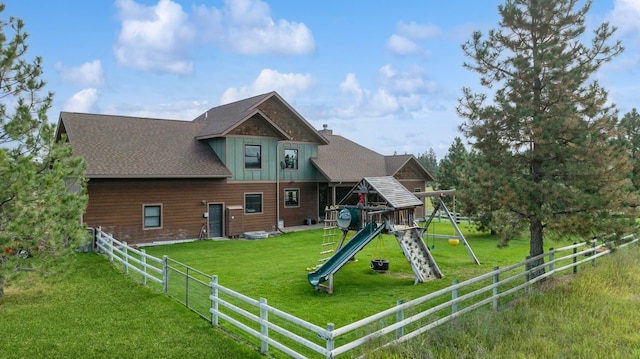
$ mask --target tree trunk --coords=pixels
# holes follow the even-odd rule
[[[529,254],[532,258],[541,254],[544,253],[543,244],[543,228],[542,221],[538,218],[535,217],[530,220],[530,252]],[[531,279],[537,277],[545,273],[544,267],[542,266],[544,263],[544,258],[541,258],[534,261],[532,261],[530,267],[533,268],[541,266],[538,270],[534,270],[531,275]]]

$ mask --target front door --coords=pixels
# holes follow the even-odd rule
[[[209,222],[209,238],[223,237],[223,204],[209,204],[208,218]]]

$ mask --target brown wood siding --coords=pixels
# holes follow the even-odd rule
[[[397,180],[406,180],[424,178],[427,180],[426,176],[423,171],[421,171],[417,164],[413,161],[409,161],[406,165],[401,168],[394,176]]]
[[[318,203],[317,184],[314,182],[301,182],[289,183],[285,182],[280,185],[281,190],[280,195],[280,219],[284,221],[285,226],[296,226],[305,224],[304,220],[308,218],[314,221],[319,221],[318,214],[319,207]],[[300,189],[300,207],[284,207],[285,198],[284,195],[285,189]]]
[[[259,105],[258,108],[277,124],[281,128],[285,129],[290,136],[292,141],[307,142],[317,142],[317,138],[311,130],[300,121],[297,115],[279,101],[273,98]]]
[[[264,137],[279,138],[283,136],[276,132],[271,126],[267,125],[267,123],[262,116],[258,115],[254,115],[239,126],[235,129],[230,132],[229,135],[248,136],[260,136]]]
[[[89,203],[83,219],[90,227],[101,226],[104,231],[113,234],[115,238],[133,244],[146,243],[156,241],[198,238],[202,224],[208,222],[203,214],[209,210],[203,201],[211,203],[222,203],[225,214],[228,206],[244,206],[244,193],[263,193],[263,212],[258,214],[243,214],[242,223],[244,232],[261,230],[270,231],[274,230],[277,224],[276,207],[276,183],[229,183],[223,180],[193,179],[91,179],[88,184]],[[294,211],[289,209],[284,218],[291,223],[286,225],[302,224],[305,218],[315,218],[317,211],[317,195],[314,184],[300,185],[301,206]],[[162,229],[143,229],[143,204],[162,204]],[[285,187],[282,183],[281,201]],[[314,193],[306,193],[313,187]],[[222,218],[225,227],[226,218]],[[226,227],[223,232],[226,236]]]

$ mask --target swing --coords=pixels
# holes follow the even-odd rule
[[[455,237],[454,239],[453,237],[448,239],[448,243],[452,246],[454,246],[454,247],[458,245],[460,241],[459,238]],[[453,199],[453,216],[455,216],[455,221],[457,224],[458,219],[458,215],[456,212],[456,198],[454,194]],[[453,230],[453,231],[455,235],[455,227]]]
[[[385,259],[379,258],[375,258],[377,259],[372,259],[370,265],[371,269],[378,273],[385,273],[389,268],[389,261]],[[377,244],[377,249],[376,251],[380,258],[384,251],[384,243],[381,235],[378,233]]]

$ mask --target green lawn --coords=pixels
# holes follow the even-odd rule
[[[220,284],[256,299],[262,297],[267,299],[269,304],[296,316],[322,326],[330,322],[341,326],[394,306],[398,300],[409,300],[451,285],[453,279],[464,280],[490,271],[496,266],[504,266],[523,261],[528,253],[528,240],[514,240],[508,248],[497,249],[497,239],[484,234],[475,232],[471,226],[461,225],[469,243],[481,265],[475,264],[463,245],[450,246],[445,239],[428,240],[428,245],[445,278],[415,285],[413,273],[393,235],[384,235],[382,239],[376,239],[355,256],[359,261],[346,264],[334,277],[334,294],[317,291],[307,282],[307,268],[314,266],[320,257],[323,229],[285,234],[265,239],[251,240],[201,241],[180,244],[145,247],[147,253],[160,257],[164,255],[193,267],[206,273],[218,275]],[[381,257],[390,260],[390,270],[383,274],[373,272],[370,267],[370,260]],[[454,233],[449,224],[438,223],[434,233]]]
[[[78,254],[71,271],[52,280],[32,279],[7,288],[5,297],[0,298],[0,352],[3,358],[191,358],[259,358],[254,347],[234,340],[172,299],[136,284],[134,279],[123,274],[102,257],[92,254]],[[201,241],[185,244],[146,248],[148,253],[165,254],[208,272],[218,274],[223,284],[253,297],[266,297],[272,305],[321,325],[331,320],[339,326],[393,305],[397,299],[410,299],[449,285],[453,279],[464,279],[489,271],[496,265],[502,266],[521,261],[528,253],[528,241],[516,240],[506,249],[496,249],[497,240],[466,228],[468,240],[482,265],[476,266],[462,246],[450,247],[444,239],[428,243],[446,278],[413,286],[413,274],[392,237],[385,237],[384,243],[372,243],[357,255],[359,262],[349,264],[336,275],[336,293],[330,294],[315,291],[306,281],[306,268],[317,260],[323,230],[293,233],[262,240]],[[585,265],[576,280],[567,282],[572,276],[558,277],[545,290],[523,298],[498,313],[482,310],[434,330],[410,343],[381,352],[368,353],[366,357],[389,358],[605,358],[623,358],[640,357],[640,259],[640,247],[620,250],[599,260],[597,266]],[[370,273],[369,260],[382,254],[391,261],[391,272],[384,274]],[[560,247],[559,243],[547,243],[547,247]]]
[[[129,277],[125,276],[103,258],[93,254],[78,254],[72,270],[56,280],[33,279],[8,288],[0,301],[0,355],[4,359],[19,358],[229,358],[262,358],[251,346],[237,342],[222,332],[211,327],[209,323],[196,316],[188,309],[171,299],[134,283]]]

